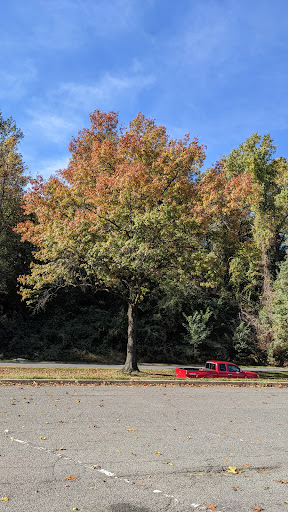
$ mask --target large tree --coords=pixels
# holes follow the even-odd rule
[[[24,174],[25,167],[19,149],[19,144],[23,136],[22,132],[17,127],[15,122],[12,118],[4,119],[0,110],[0,291],[1,303],[12,289],[16,292],[17,280],[17,271],[19,274],[22,259],[21,254],[22,249],[20,244],[19,235],[13,232],[13,228],[23,217],[22,204],[24,187],[27,180]]]
[[[137,326],[137,307],[149,288],[150,280],[165,279],[169,271],[178,272],[180,278],[187,265],[192,265],[198,242],[196,234],[198,228],[191,213],[195,197],[195,180],[204,159],[204,151],[195,138],[190,143],[188,134],[181,140],[171,140],[164,127],[156,125],[154,119],[147,119],[141,113],[130,123],[128,130],[118,129],[118,117],[114,112],[104,113],[97,110],[90,115],[91,127],[83,130],[70,143],[71,158],[67,169],[60,171],[46,182],[40,177],[32,181],[32,187],[25,197],[25,213],[36,215],[37,222],[27,221],[19,225],[18,230],[22,235],[22,239],[32,242],[37,249],[30,273],[20,278],[23,298],[30,302],[43,304],[62,286],[88,286],[117,294],[127,302],[128,322],[127,358],[123,370],[129,372],[138,370],[136,354]]]
[[[242,298],[242,310],[243,318],[254,327],[257,333],[260,348],[265,352],[269,361],[273,362],[274,353],[278,343],[274,333],[272,311],[273,283],[276,277],[278,269],[278,263],[284,258],[286,249],[287,211],[287,186],[288,162],[283,158],[275,158],[276,148],[269,134],[262,136],[255,133],[237,148],[232,151],[225,161],[225,168],[228,175],[246,179],[249,175],[252,186],[246,198],[246,202],[249,207],[249,214],[246,220],[246,235],[243,239],[237,257],[231,260],[231,278],[239,282]],[[250,301],[250,290],[254,288],[254,300]]]

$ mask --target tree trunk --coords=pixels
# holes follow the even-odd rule
[[[137,364],[136,350],[137,338],[137,304],[130,302],[128,304],[128,335],[127,350],[127,354],[125,364],[122,370],[124,372],[130,373],[135,372],[139,372]]]

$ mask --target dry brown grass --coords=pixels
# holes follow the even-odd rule
[[[0,367],[0,379],[60,379],[65,380],[69,379],[82,380],[118,380],[125,379],[142,380],[153,379],[175,380],[175,374],[174,370],[153,370],[147,369],[143,370],[139,373],[134,373],[130,374],[124,373],[116,369],[104,368],[55,368],[5,367]]]
[[[181,379],[175,378],[175,370],[145,369],[138,373],[127,374],[122,372],[117,369],[105,368],[65,368],[21,367],[10,367],[0,367],[0,379],[23,379],[36,380],[40,379],[61,380],[84,380],[107,381],[113,380],[117,381],[124,380],[142,381],[151,380],[179,381]],[[267,382],[275,380],[281,382],[288,380],[288,372],[257,371],[260,378],[257,382]],[[201,379],[203,382],[205,379]]]

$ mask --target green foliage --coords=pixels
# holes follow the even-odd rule
[[[211,332],[211,328],[208,327],[208,322],[212,314],[208,307],[205,311],[196,311],[191,315],[187,316],[184,312],[183,314],[187,322],[184,325],[188,333],[187,338],[188,342],[192,345],[193,349],[192,353],[192,357],[194,361],[199,357],[201,352],[198,348],[202,345],[207,341]]]
[[[8,293],[11,295],[12,289],[16,290],[17,277],[20,272],[25,250],[21,243],[18,235],[12,231],[16,225],[23,217],[23,213],[21,208],[23,192],[27,179],[24,175],[24,165],[22,161],[22,157],[18,150],[19,143],[23,137],[22,132],[17,128],[15,123],[12,118],[4,119],[0,111],[0,300],[3,300]]]
[[[256,347],[256,342],[255,335],[249,325],[242,321],[239,325],[235,328],[232,340],[234,348],[236,359],[243,361],[247,361],[255,359]]]
[[[288,260],[286,256],[284,261],[279,264],[279,271],[273,285],[273,293],[271,303],[271,315],[270,315],[274,336],[274,354],[276,361],[277,359],[282,362],[287,359],[288,351]]]

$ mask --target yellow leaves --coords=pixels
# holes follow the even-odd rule
[[[75,476],[70,475],[66,476],[65,480],[66,479],[67,480],[72,480],[78,478],[79,478],[79,476]]]
[[[132,428],[128,425],[127,425],[124,427],[128,430],[125,431],[130,432],[136,432],[139,430],[135,428]]]
[[[237,473],[237,470],[236,466],[229,466],[228,470],[227,468],[227,473],[235,473],[233,474]]]
[[[10,498],[8,497],[2,497],[4,498],[0,498],[0,501],[8,502]]]
[[[42,440],[46,440],[46,437],[42,436],[40,436],[41,441]]]
[[[241,470],[236,470],[238,469],[234,466],[229,466],[227,470],[228,473],[236,474],[240,474],[241,472]]]

